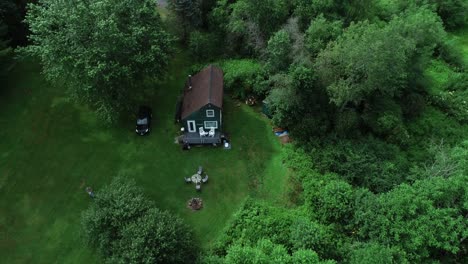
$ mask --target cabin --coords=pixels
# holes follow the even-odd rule
[[[179,110],[176,118],[181,123],[184,134],[183,139],[183,144],[216,144],[221,143],[222,136],[222,120],[223,98],[223,71],[218,67],[211,65],[192,76],[189,76],[185,84],[182,99],[178,106]]]

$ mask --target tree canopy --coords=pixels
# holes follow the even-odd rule
[[[97,249],[109,263],[188,263],[196,256],[191,230],[180,219],[166,211],[161,211],[154,207],[153,203],[144,196],[141,189],[137,187],[134,181],[127,180],[122,177],[117,177],[110,184],[99,191],[88,209],[82,215],[82,225],[83,235],[87,244]]]
[[[30,25],[31,34],[29,38],[32,43],[23,50],[27,53],[39,57],[43,66],[43,71],[48,78],[58,83],[64,83],[70,90],[73,97],[90,105],[105,120],[110,122],[115,121],[119,113],[128,108],[131,101],[141,86],[141,81],[147,77],[161,78],[170,58],[171,46],[171,38],[163,29],[160,18],[155,9],[154,1],[146,0],[142,1],[128,0],[111,1],[107,0],[91,1],[78,0],[68,1],[41,1],[36,4],[31,4],[25,21]]]

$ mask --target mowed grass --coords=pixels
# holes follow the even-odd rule
[[[187,74],[189,60],[182,54],[178,54],[172,64],[165,80],[147,87],[145,101],[153,107],[154,120],[152,133],[144,137],[135,135],[133,118],[112,127],[103,126],[87,108],[70,102],[63,88],[50,86],[40,74],[40,66],[30,61],[19,62],[0,91],[0,254],[2,263],[100,263],[99,255],[83,245],[80,235],[80,215],[92,201],[83,189],[87,186],[92,186],[99,196],[99,189],[117,175],[134,178],[148,196],[160,208],[169,210],[185,219],[195,232],[197,242],[203,248],[208,248],[249,193],[277,199],[283,181],[284,170],[279,163],[280,146],[267,121],[251,108],[226,98],[224,114],[224,125],[232,140],[232,150],[209,147],[194,148],[185,152],[173,141],[179,128],[173,121],[176,98]],[[204,167],[210,178],[201,193],[197,193],[193,185],[184,183],[183,178],[194,174],[199,164]],[[201,197],[204,201],[204,209],[198,212],[192,212],[186,208],[186,201],[192,197]]]

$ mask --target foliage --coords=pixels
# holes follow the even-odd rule
[[[254,52],[259,52],[266,46],[266,40],[288,19],[288,3],[284,0],[240,0],[233,3],[226,1],[219,1],[217,7],[213,10],[214,20],[224,26],[224,30],[228,31],[228,36],[233,35],[232,37],[238,38],[245,47],[239,47],[241,50],[246,48]]]
[[[294,0],[294,12],[301,20],[301,22],[304,26],[309,24],[311,18],[316,17],[321,14],[324,14],[327,19],[345,19],[348,24],[352,21],[356,22],[358,21],[372,18],[376,8],[375,5],[375,1],[371,0],[355,1],[337,0],[339,1],[301,0]]]
[[[357,105],[376,92],[385,96],[393,96],[406,86],[408,56],[415,45],[409,40],[389,28],[381,28],[375,24],[359,23],[351,25],[334,43],[319,53],[315,66],[321,81],[325,84],[330,95],[330,100],[339,107],[343,107],[351,103]],[[397,46],[393,43],[401,43]]]
[[[235,97],[243,99],[250,94],[254,93],[255,86],[257,85],[257,79],[263,75],[262,67],[257,61],[246,59],[242,59],[238,60],[226,60],[221,63],[224,74],[224,82],[226,90],[231,91]]]
[[[341,108],[347,105],[358,105],[372,96],[382,96],[391,97],[399,95],[402,90],[406,88],[410,78],[418,75],[425,64],[424,62],[435,47],[444,32],[441,23],[435,15],[428,10],[423,9],[405,13],[391,21],[384,27],[366,22],[352,24],[339,38],[320,53],[315,64],[317,72],[322,82],[327,88],[331,101]],[[399,43],[398,47],[393,43]]]
[[[353,212],[354,192],[352,186],[343,181],[333,180],[322,185],[322,188],[315,188],[309,187],[310,182],[306,181],[304,186],[306,203],[310,206],[312,211],[316,213],[320,220],[325,223],[330,222],[345,225],[351,221]]]
[[[381,244],[400,247],[408,253],[408,260],[419,262],[445,254],[455,254],[460,251],[462,246],[460,242],[466,237],[467,223],[463,212],[466,211],[467,191],[466,183],[468,179],[466,174],[459,174],[450,178],[433,177],[418,181],[411,185],[402,184],[389,192],[378,196],[374,199],[370,199],[356,210],[355,217],[360,228],[359,233],[364,238],[368,238]]]
[[[317,145],[309,144],[309,154],[312,160],[312,164],[322,173],[329,172],[334,172],[353,185],[369,188],[372,192],[384,192],[389,190],[400,183],[405,180],[405,176],[409,169],[408,160],[407,156],[397,147],[374,138],[369,137],[358,140],[350,140],[324,141],[322,145]]]
[[[201,61],[206,60],[215,56],[219,53],[221,42],[218,38],[220,38],[215,34],[211,33],[207,33],[199,31],[191,32],[189,37],[188,48],[191,54],[196,60]]]
[[[235,245],[230,247],[223,263],[230,264],[236,264],[240,263],[247,264],[259,264],[263,263],[267,264],[272,263],[286,263],[284,264],[293,263],[315,264],[324,263],[331,264],[335,261],[320,261],[318,256],[315,252],[308,250],[301,250],[294,252],[291,257],[283,246],[274,244],[269,239],[261,239],[253,246],[247,246]]]
[[[467,24],[466,12],[468,5],[465,0],[410,0],[412,1],[404,0],[399,0],[397,1],[377,1],[381,6],[379,10],[380,11],[380,15],[388,19],[390,17],[403,11],[420,7],[427,7],[438,14],[444,22],[444,27],[450,30],[461,28]]]
[[[468,89],[466,89],[468,82],[468,72],[464,72],[462,73],[458,73],[449,80],[442,88],[442,90],[437,90],[432,93],[430,98],[433,104],[441,108],[447,113],[452,116],[461,123],[468,123]]]
[[[349,263],[354,264],[381,264],[404,263],[409,263],[405,257],[406,253],[400,249],[396,247],[390,247],[370,242],[372,243],[366,243],[358,244],[355,249],[351,253],[351,255]]]
[[[181,39],[186,40],[190,29],[195,28],[201,25],[202,21],[201,12],[201,0],[169,0],[169,7],[176,15],[179,21],[183,28],[183,35]]]
[[[193,243],[190,230],[180,219],[165,212],[160,211],[142,195],[142,190],[137,187],[134,181],[129,181],[119,176],[112,181],[110,185],[97,192],[94,202],[82,215],[82,224],[85,241],[91,246],[96,247],[109,263],[148,263],[159,262],[186,263],[194,257]]]
[[[319,256],[329,258],[336,258],[337,254],[336,252],[338,247],[335,245],[339,243],[339,238],[335,234],[335,230],[329,226],[326,226],[315,221],[312,221],[304,217],[301,217],[296,220],[291,227],[291,237],[290,239],[294,249],[310,249],[318,253]]]
[[[329,42],[336,39],[341,33],[343,25],[341,21],[329,21],[322,14],[312,19],[310,25],[305,32],[306,38],[306,45],[310,53],[314,57],[323,49],[324,49]]]
[[[268,41],[266,52],[267,59],[266,60],[266,65],[269,70],[273,72],[283,71],[287,69],[291,61],[290,54],[292,50],[291,44],[291,40],[288,33],[284,30],[280,30],[273,35]]]
[[[128,108],[143,79],[148,76],[161,77],[168,63],[171,49],[171,39],[163,29],[153,1],[121,0],[117,2],[108,0],[90,2],[82,0],[66,1],[39,1],[39,4],[31,4],[26,19],[31,31],[30,39],[32,44],[24,49],[26,53],[39,57],[43,66],[43,71],[47,78],[56,82],[65,83],[66,87],[71,89],[73,97],[91,105],[103,119],[110,122],[115,121],[119,113]]]
[[[293,212],[283,210],[277,207],[271,206],[263,202],[253,199],[247,199],[241,209],[235,214],[234,219],[228,226],[218,243],[215,249],[218,254],[223,254],[227,251],[229,247],[237,242],[246,243],[251,243],[255,244],[260,238],[268,238],[272,243],[284,245],[287,249],[291,248],[289,241],[289,231],[292,223],[297,214]]]

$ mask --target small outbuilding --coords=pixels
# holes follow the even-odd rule
[[[214,144],[221,143],[223,96],[224,92],[223,79],[223,71],[218,67],[211,65],[192,76],[189,76],[185,84],[182,101],[178,108],[178,119],[183,128],[184,134],[184,143],[191,144]]]

